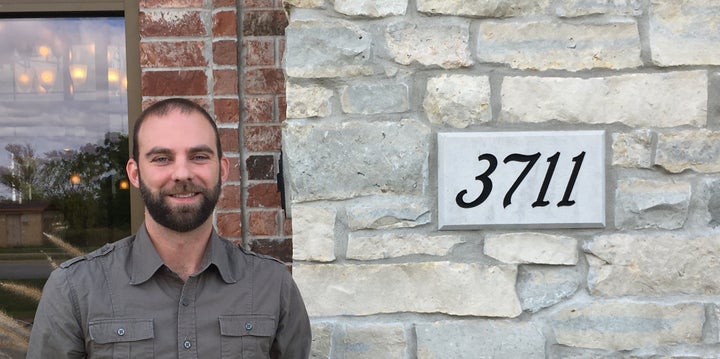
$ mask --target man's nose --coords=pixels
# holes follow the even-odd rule
[[[183,159],[179,159],[174,162],[173,179],[175,181],[183,181],[192,179],[193,175],[191,170],[190,165],[187,160]]]

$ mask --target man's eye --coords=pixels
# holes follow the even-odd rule
[[[210,156],[202,154],[196,154],[198,155],[194,155],[193,158],[195,160],[202,161],[210,159]]]
[[[151,162],[160,163],[164,163],[169,161],[169,158],[167,157],[156,157],[152,159]]]

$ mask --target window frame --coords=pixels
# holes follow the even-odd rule
[[[139,2],[135,0],[3,0],[0,4],[0,18],[42,17],[66,17],[81,16],[85,14],[102,15],[102,13],[115,14],[122,13],[125,23],[126,59],[127,66],[126,71],[128,83],[127,90],[128,116],[128,132],[129,144],[128,153],[130,153],[133,145],[132,131],[135,122],[142,110],[141,75],[139,47],[140,42],[139,19]],[[131,221],[131,233],[143,222],[144,207],[139,193],[136,189],[131,187],[130,197]]]

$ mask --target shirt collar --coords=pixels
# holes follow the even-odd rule
[[[132,265],[130,283],[132,285],[138,285],[143,283],[150,279],[164,264],[151,241],[144,224],[137,230],[131,251]],[[234,246],[232,243],[220,237],[213,228],[203,259],[202,272],[208,269],[210,265],[214,265],[217,269],[222,279],[228,284],[237,282],[238,274],[236,270],[237,252],[227,246]]]

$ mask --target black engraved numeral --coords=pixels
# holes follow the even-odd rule
[[[508,155],[504,160],[506,164],[511,161],[520,162],[528,162],[524,169],[515,181],[506,194],[503,201],[503,207],[505,208],[511,204],[512,196],[522,182],[540,157],[541,155],[539,152],[532,155],[512,154]]]
[[[456,199],[456,204],[462,208],[473,208],[483,203],[489,196],[492,190],[493,186],[492,182],[489,176],[494,172],[497,167],[497,159],[494,155],[486,153],[478,157],[479,162],[484,160],[488,162],[488,168],[482,174],[475,177],[476,180],[481,181],[483,188],[482,192],[476,199],[471,202],[465,202],[463,198],[468,191],[464,189],[457,194]]]
[[[575,204],[575,200],[570,200],[570,196],[574,187],[576,181],[585,155],[585,150],[571,160],[576,163],[575,164],[564,193],[562,200],[558,203],[557,207],[567,206],[571,206]]]

